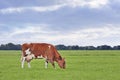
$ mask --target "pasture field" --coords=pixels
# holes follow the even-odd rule
[[[118,50],[101,50],[103,51],[95,50],[63,50],[59,51],[62,56],[66,58],[66,64],[67,62],[66,69],[63,69],[65,70],[59,68],[57,64],[56,65],[56,69],[53,68],[51,64],[48,64],[48,69],[45,69],[44,66],[44,61],[43,59],[39,60],[40,59],[34,60],[33,59],[31,63],[31,67],[30,70],[27,66],[27,64],[25,64],[25,68],[23,68],[22,70],[20,61],[21,51],[11,51],[9,50],[3,51],[4,50],[0,51],[0,80],[120,80],[120,51]]]

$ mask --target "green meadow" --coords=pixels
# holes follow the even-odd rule
[[[0,80],[120,80],[120,51],[118,50],[81,50],[60,50],[59,53],[63,56],[61,57],[65,57],[66,61],[66,69],[60,69],[57,64],[58,63],[54,63],[56,64],[56,68],[55,70],[49,62],[48,66],[48,69],[45,69],[44,66],[44,59],[35,59],[31,61],[31,68],[29,68],[27,67],[27,63],[25,63],[25,66],[22,70],[21,65],[20,59],[21,55],[21,51],[15,51],[5,50],[7,51],[1,50],[0,53]]]

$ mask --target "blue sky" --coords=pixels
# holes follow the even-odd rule
[[[85,46],[94,45],[92,46],[105,45],[103,44],[114,46],[116,45],[120,45],[120,0],[1,0],[0,3],[0,44],[5,44],[10,42],[18,44],[34,42],[43,42],[50,43],[56,45],[56,44],[75,45]]]

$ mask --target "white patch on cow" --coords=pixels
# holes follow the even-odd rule
[[[33,54],[31,54],[32,58],[35,58],[35,55]]]
[[[51,48],[50,44],[49,47],[48,45],[49,49]]]
[[[29,47],[26,51],[25,49],[25,51],[27,55],[31,54],[30,49]]]
[[[35,54],[29,54],[31,55],[27,55],[26,58],[27,61],[31,60],[36,57],[33,55]]]
[[[36,57],[41,59],[44,58],[42,55],[40,56],[38,56]]]
[[[26,58],[27,60],[31,60],[32,59],[32,55],[27,55]]]

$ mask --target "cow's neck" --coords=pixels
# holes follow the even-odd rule
[[[58,62],[60,60],[62,60],[62,57],[59,55],[55,57],[55,61]]]

